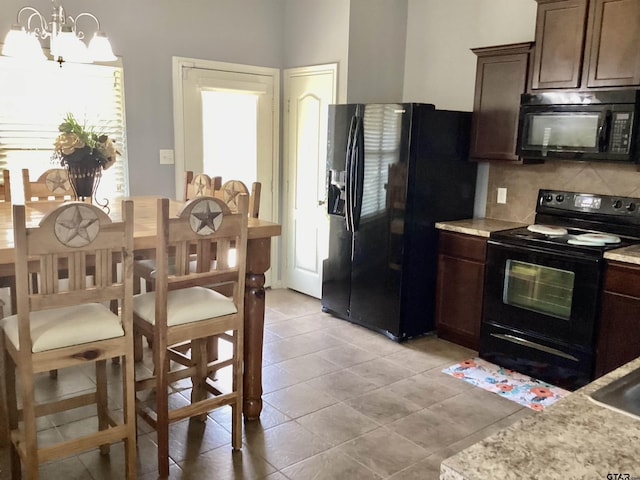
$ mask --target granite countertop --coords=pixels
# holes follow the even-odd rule
[[[443,461],[441,465],[440,480],[505,480],[540,479],[551,480],[620,478],[629,480],[640,477],[640,420],[594,403],[588,395],[614,380],[640,367],[640,357],[574,392],[542,412],[530,416]],[[614,477],[608,474],[629,474]]]
[[[484,237],[488,238],[492,232],[502,230],[504,230],[526,226],[527,224],[520,223],[509,221],[486,218],[479,218],[477,219],[470,219],[438,222],[434,225],[437,229]]]
[[[640,265],[640,245],[632,245],[630,246],[621,248],[608,251],[604,253],[604,258],[608,260],[613,260],[621,262],[631,263]]]

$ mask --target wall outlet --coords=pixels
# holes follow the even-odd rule
[[[507,188],[498,188],[497,191],[497,203],[500,204],[506,204],[507,200]]]
[[[171,149],[161,149],[159,152],[159,158],[160,164],[166,165],[170,164],[174,164],[174,151]]]

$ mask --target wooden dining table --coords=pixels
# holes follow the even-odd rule
[[[265,272],[270,268],[271,256],[271,238],[281,235],[281,226],[276,223],[254,218],[248,218],[248,239],[246,261],[245,302],[244,325],[244,351],[243,412],[245,419],[258,419],[262,409],[262,360],[265,302]],[[155,246],[157,203],[158,196],[136,196],[126,198],[134,201],[134,247],[136,251],[152,250]],[[14,247],[11,203],[0,202],[0,277],[9,277],[14,275]],[[47,213],[55,208],[58,202],[48,201],[26,203],[27,226],[36,226]],[[117,221],[121,219],[121,198],[109,201],[109,216]],[[174,200],[170,200],[170,214],[175,216],[184,203]]]

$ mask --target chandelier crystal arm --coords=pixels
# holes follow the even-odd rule
[[[38,10],[34,8],[29,6],[25,6],[18,11],[16,24],[21,25],[21,15],[25,12],[31,12],[27,19],[26,23],[27,27],[27,31],[35,33],[40,38],[44,39],[51,35],[47,26],[47,22],[43,16]],[[35,16],[40,22],[40,27],[34,26],[32,30],[31,21]]]
[[[88,12],[83,12],[79,14],[74,18],[69,17],[73,25],[73,29],[76,34],[80,39],[84,39],[85,35],[83,31],[78,31],[77,28],[78,21],[80,18],[85,16],[93,19],[96,23],[97,28],[96,31],[101,31],[99,21],[96,16]]]

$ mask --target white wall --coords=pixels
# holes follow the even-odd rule
[[[111,40],[116,55],[123,57],[126,101],[130,186],[133,195],[158,194],[174,196],[174,165],[159,165],[159,149],[173,148],[173,129],[171,56],[179,56],[280,68],[282,64],[284,0],[192,0],[188,1],[154,0],[132,0],[113,2],[93,0],[63,0],[67,14],[76,15],[83,11],[89,11],[97,16]],[[15,20],[19,8],[27,4],[35,7],[48,17],[50,10],[50,0],[1,0],[0,9],[0,42]]]
[[[338,103],[345,103],[347,99],[347,83],[349,44],[349,16],[350,0],[285,0],[285,6],[283,27],[284,31],[283,68],[289,68],[330,63],[338,63]]]
[[[402,95],[404,79],[405,49],[407,34],[407,0],[351,0],[351,6],[349,24],[349,48],[348,99],[349,103],[377,103],[402,101]]]
[[[475,80],[476,56],[469,50],[473,48],[530,41],[534,40],[537,4],[535,0],[409,0],[403,101],[434,103],[438,108],[468,111],[472,111]],[[485,213],[489,167],[489,163],[479,163],[474,216],[483,217]]]

